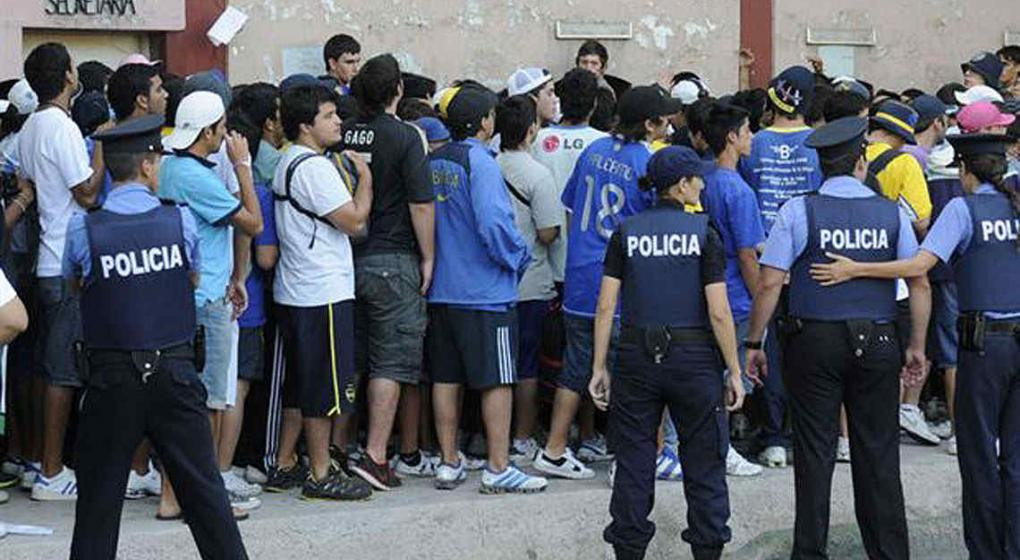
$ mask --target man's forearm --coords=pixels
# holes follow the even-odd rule
[[[927,276],[922,275],[907,280],[910,294],[909,302],[911,321],[911,330],[910,343],[912,347],[919,349],[925,348],[926,337],[931,311],[931,288]]]
[[[422,204],[415,203],[409,204],[412,224],[421,255],[422,260],[430,262],[434,261],[434,232],[435,210],[434,202],[430,202]]]
[[[242,282],[246,280],[249,267],[251,244],[252,238],[246,234],[239,228],[234,228],[233,237],[233,245],[234,259],[231,280]]]
[[[760,266],[757,259],[758,259],[757,251],[753,249],[740,249],[737,256],[741,276],[750,294],[754,294],[757,292],[760,274]]]

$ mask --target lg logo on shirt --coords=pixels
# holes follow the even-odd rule
[[[550,153],[556,152],[562,146],[566,150],[583,150],[585,146],[585,141],[581,138],[569,139],[565,140],[558,136],[552,135],[547,137],[543,140],[542,147],[545,152]]]

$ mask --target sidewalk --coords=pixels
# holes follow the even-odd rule
[[[252,559],[361,558],[398,559],[573,560],[610,558],[600,535],[608,519],[609,492],[604,465],[595,481],[580,482],[553,480],[546,494],[521,496],[484,496],[478,493],[479,476],[475,474],[455,492],[434,491],[430,481],[410,480],[399,491],[376,493],[371,501],[354,504],[305,502],[292,495],[263,494],[263,507],[239,525]],[[960,531],[960,484],[956,460],[941,449],[904,444],[902,450],[902,471],[914,558],[965,558]],[[733,540],[727,548],[727,557],[744,559],[788,557],[793,519],[793,471],[789,469],[767,471],[757,479],[730,479]],[[0,520],[54,527],[53,537],[8,537],[0,541],[0,557],[11,560],[67,558],[73,522],[73,504],[34,503],[20,490],[13,490],[11,503],[0,507]],[[173,560],[199,557],[184,523],[155,521],[156,498],[125,504],[118,558]],[[689,558],[688,548],[678,539],[686,514],[681,484],[659,482],[653,520],[659,525],[648,555],[649,560]],[[832,528],[832,558],[862,558],[854,517],[849,465],[837,465],[833,488]]]

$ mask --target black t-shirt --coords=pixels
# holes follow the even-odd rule
[[[707,229],[706,244],[702,247],[701,264],[701,280],[703,287],[715,283],[725,283],[726,261],[725,249],[719,234],[710,223]],[[626,258],[622,238],[619,231],[615,231],[612,235],[608,245],[604,261],[604,275],[622,280]]]
[[[389,114],[384,114],[345,122],[343,137],[340,147],[365,155],[372,173],[373,199],[369,220],[368,238],[354,248],[357,255],[392,253],[417,253],[417,243],[410,217],[409,203],[428,203],[435,199],[429,176],[428,162],[421,136],[414,127]]]

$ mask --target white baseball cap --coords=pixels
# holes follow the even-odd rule
[[[702,91],[698,84],[690,80],[681,80],[674,85],[670,92],[670,96],[675,99],[679,99],[683,105],[687,106],[696,102],[699,98]]]
[[[955,96],[958,102],[964,106],[983,101],[994,102],[1003,102],[1003,98],[999,92],[992,88],[986,85],[978,85],[970,88],[963,92],[956,92]]]
[[[225,112],[222,100],[219,95],[208,91],[196,91],[184,97],[177,108],[174,131],[170,135],[163,139],[163,147],[169,150],[183,150],[189,148],[196,140],[203,129],[218,122],[224,116]]]
[[[6,100],[0,100],[0,113],[6,112],[10,106],[14,106],[20,115],[26,115],[31,113],[37,109],[39,102],[36,94],[25,79],[21,79],[12,86],[8,93]]]
[[[508,95],[511,96],[530,93],[538,89],[545,84],[552,80],[552,75],[546,70],[539,68],[532,67],[518,69],[512,73],[507,82]]]

